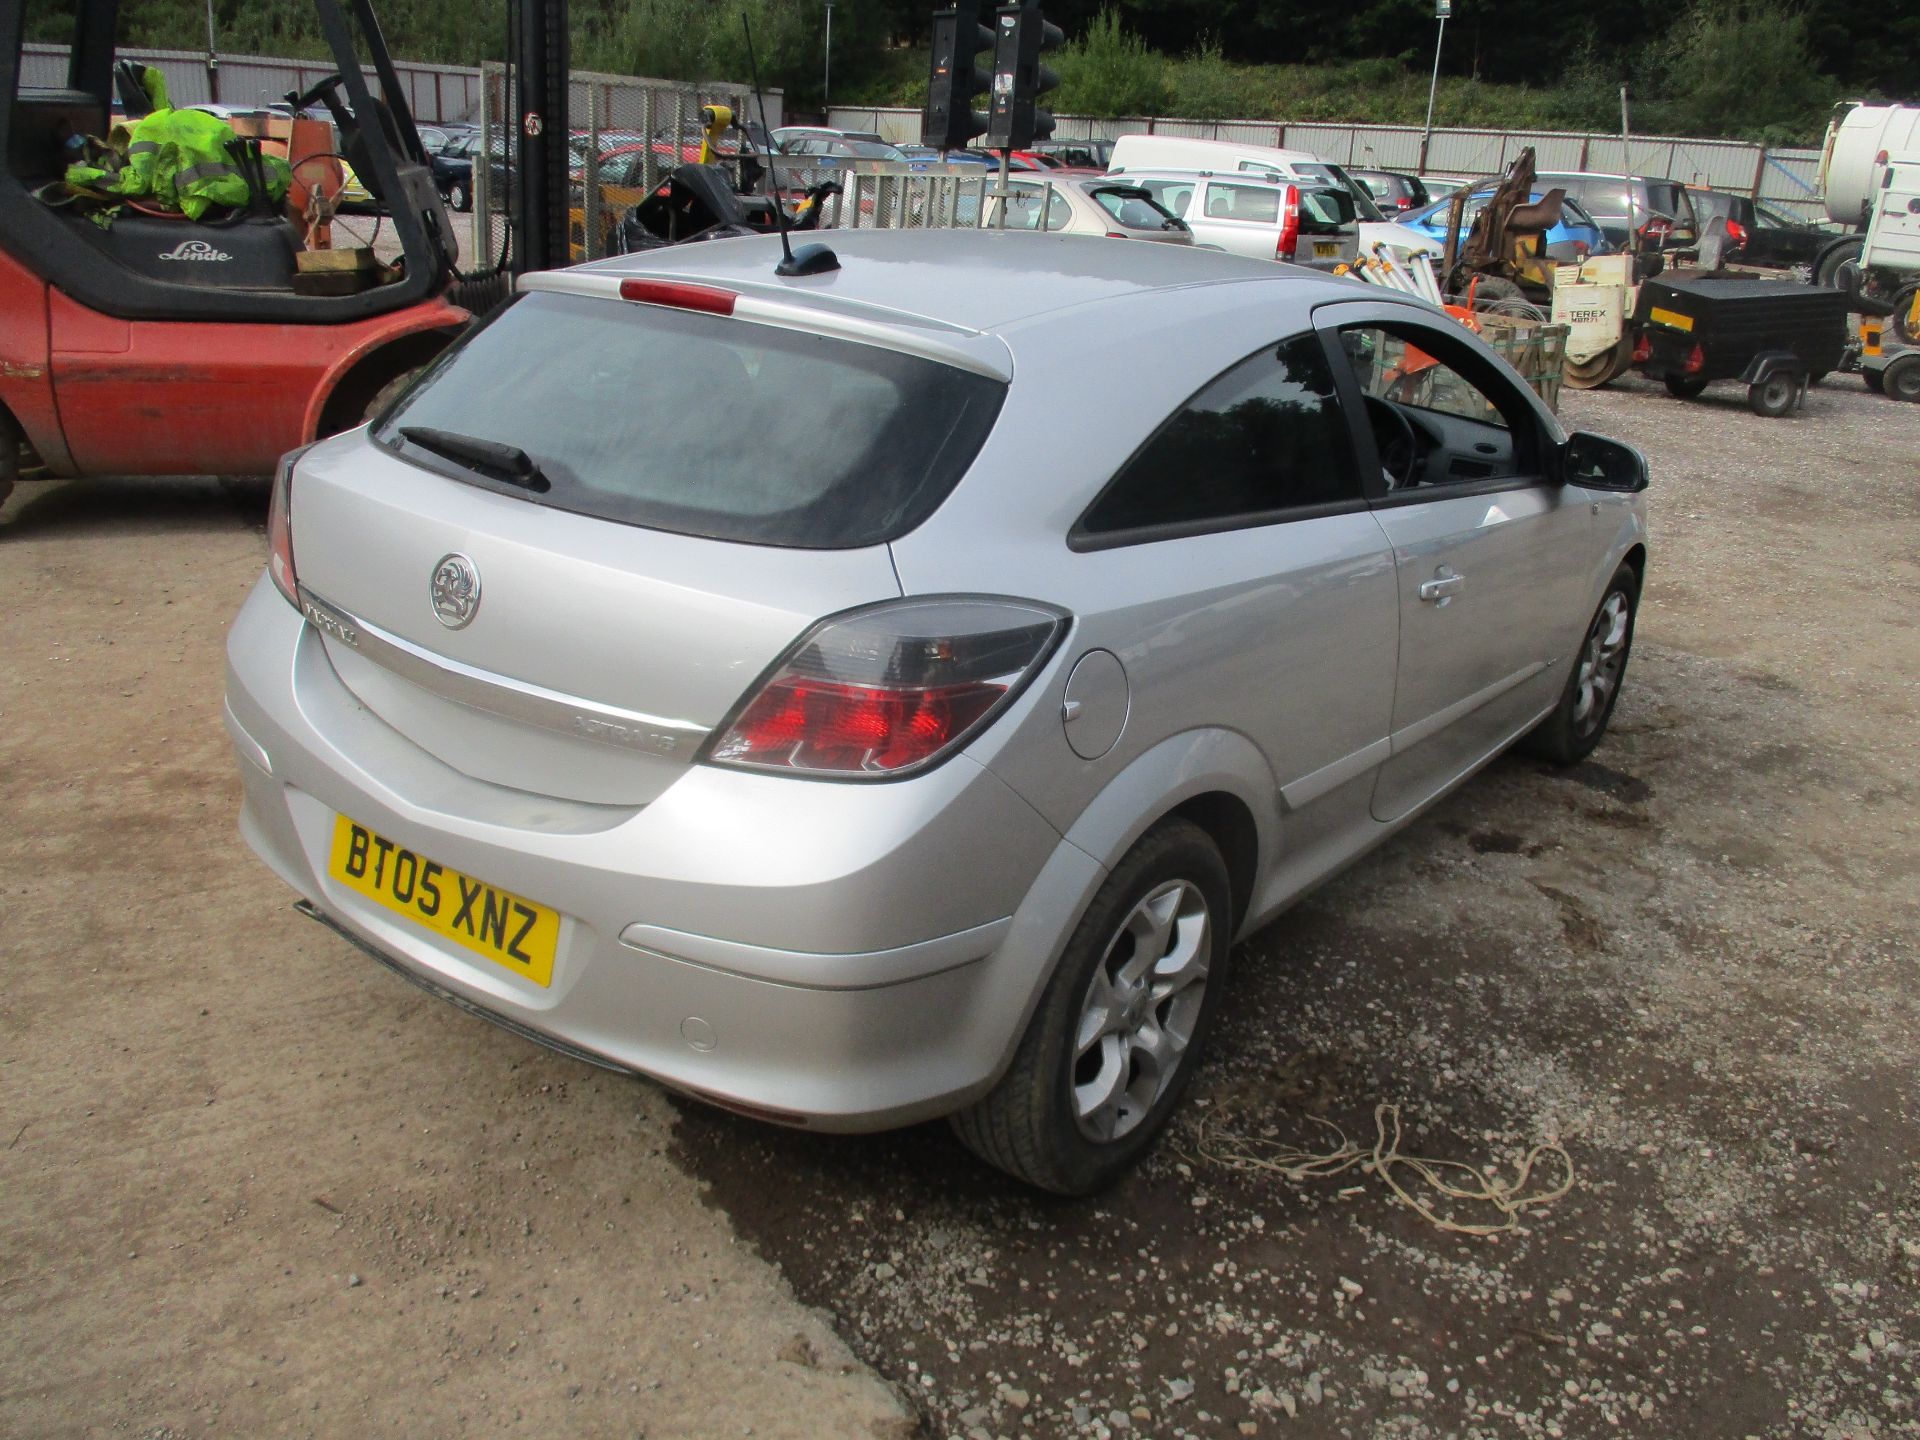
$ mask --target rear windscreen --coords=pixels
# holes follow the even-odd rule
[[[730,541],[815,549],[852,548],[890,541],[917,525],[946,497],[984,443],[1004,397],[1004,384],[938,362],[890,350],[756,323],[615,300],[536,292],[523,296],[443,356],[377,425],[375,440],[418,464],[547,506],[645,527]],[[538,494],[451,461],[400,434],[416,427],[517,447],[551,486]]]

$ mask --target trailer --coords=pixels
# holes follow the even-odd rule
[[[1748,405],[1757,415],[1783,417],[1798,408],[1809,384],[1840,368],[1849,348],[1846,297],[1825,288],[1704,271],[1667,272],[1641,284],[1634,317],[1637,334],[1632,362],[1644,375],[1660,379],[1675,398],[1692,399],[1716,381],[1735,380],[1748,386]]]

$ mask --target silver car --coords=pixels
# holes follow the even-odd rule
[[[1042,179],[1008,181],[1006,229],[1043,230],[1050,233],[1136,239],[1183,245],[1194,244],[1193,232],[1185,221],[1161,206],[1150,191],[1130,182],[1099,176],[1052,175]],[[998,227],[1001,198],[990,190],[985,193],[986,227]],[[962,198],[957,208],[958,219],[967,224],[979,205],[978,197],[970,194]]]
[[[241,759],[244,836],[315,917],[424,987],[529,1037],[756,1117],[825,1130],[867,1130],[945,1115],[978,1154],[1045,1189],[1085,1193],[1114,1179],[1150,1144],[1186,1085],[1226,987],[1230,946],[1516,742],[1568,763],[1599,742],[1620,689],[1647,557],[1644,461],[1627,445],[1563,430],[1492,351],[1429,307],[1303,270],[1190,249],[1027,233],[836,232],[837,271],[783,280],[772,237],[682,247],[526,278],[520,296],[441,358],[375,423],[290,456],[274,486],[268,568],[230,630],[226,721]]]

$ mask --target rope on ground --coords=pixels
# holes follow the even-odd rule
[[[1229,1169],[1277,1174],[1291,1181],[1333,1177],[1355,1169],[1381,1178],[1398,1200],[1441,1230],[1471,1236],[1491,1236],[1515,1229],[1523,1213],[1552,1203],[1570,1192],[1576,1178],[1571,1155],[1555,1140],[1529,1148],[1511,1181],[1458,1161],[1431,1159],[1402,1153],[1400,1107],[1386,1102],[1375,1108],[1376,1138],[1370,1150],[1349,1139],[1337,1124],[1316,1116],[1307,1117],[1337,1136],[1338,1144],[1324,1152],[1241,1136],[1220,1128],[1218,1111],[1201,1122],[1196,1149],[1200,1158]],[[1404,1169],[1439,1197],[1472,1205],[1490,1206],[1502,1217],[1495,1223],[1463,1223],[1440,1214],[1434,1201],[1412,1192],[1396,1172]],[[1555,1157],[1566,1173],[1558,1184],[1530,1194],[1535,1166],[1545,1156]]]

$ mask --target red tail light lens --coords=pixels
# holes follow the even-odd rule
[[[1063,613],[1029,602],[986,599],[947,599],[893,602],[824,621],[803,636],[712,742],[706,757],[712,763],[849,779],[887,779],[922,770],[957,749],[982,729],[1040,667],[1067,626]]]
[[[1300,193],[1297,187],[1290,185],[1286,187],[1282,202],[1283,210],[1282,228],[1276,244],[1275,259],[1283,261],[1292,261],[1296,255],[1300,230]]]
[[[1684,371],[1689,374],[1696,373],[1704,368],[1705,358],[1702,346],[1696,343],[1691,349],[1684,363]]]
[[[1652,353],[1651,336],[1643,330],[1637,337],[1634,344],[1633,357],[1634,363],[1644,363],[1651,359]]]
[[[277,466],[271,493],[267,521],[268,571],[276,586],[291,603],[298,607],[297,582],[291,531],[291,482],[295,463],[305,448],[284,455]]]
[[[1747,232],[1744,226],[1737,221],[1729,220],[1727,224],[1727,233],[1732,243],[1736,245],[1742,245],[1746,243],[1747,237]]]
[[[619,291],[621,299],[724,316],[732,316],[738,296],[733,292],[706,285],[658,280],[630,279],[621,282]]]

